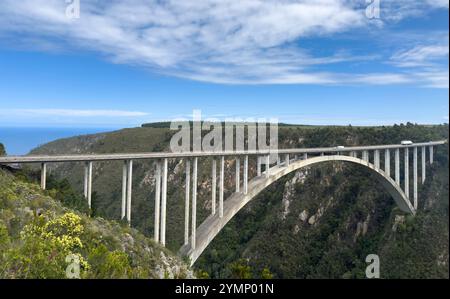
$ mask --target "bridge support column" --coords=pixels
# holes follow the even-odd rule
[[[248,155],[246,155],[244,159],[244,183],[243,181],[244,194],[247,194],[248,192]]]
[[[395,181],[399,186],[400,184],[400,149],[398,148],[396,149],[395,150]]]
[[[362,154],[362,157],[364,161],[369,162],[369,152],[366,150],[364,150]]]
[[[433,164],[434,160],[433,153],[433,146],[430,146],[429,149],[430,160],[430,164]]]
[[[127,178],[128,178],[127,183],[127,220],[130,225],[131,225],[131,205],[132,185],[132,174],[133,164],[133,160],[128,160],[127,167],[127,173],[128,171]],[[89,193],[91,193],[91,190],[89,190]]]
[[[279,154],[277,156],[277,166],[279,166],[280,168],[281,164],[281,158]]]
[[[405,158],[404,165],[405,163],[404,176],[405,176],[404,189],[406,197],[409,198],[409,148],[405,148],[404,150]]]
[[[286,154],[285,159],[285,164],[287,168],[290,164],[290,155],[288,154]]]
[[[159,243],[160,239],[159,237],[160,233],[160,220],[161,212],[160,214],[161,196],[161,162],[157,160],[156,164],[155,179],[155,205],[154,232],[154,238],[155,242]]]
[[[376,169],[380,169],[380,154],[379,150],[375,150],[374,153],[374,164]]]
[[[161,228],[160,237],[160,242],[164,247],[166,243],[166,217],[167,195],[167,185],[168,163],[168,159],[164,157],[163,162],[162,169],[161,196],[161,221],[160,230]]]
[[[41,163],[41,179],[40,184],[41,182],[41,188],[42,190],[46,190],[46,163]]]
[[[413,201],[413,205],[416,210],[418,206],[418,188],[417,183],[418,177],[417,168],[417,164],[418,156],[417,158],[418,153],[417,151],[417,147],[414,147],[413,152]]]
[[[422,185],[425,181],[426,177],[426,148],[424,145],[421,150],[421,155],[422,168],[421,166],[422,174]]]
[[[261,168],[261,157],[259,156],[257,156],[257,175],[258,177],[261,176],[261,171],[262,173]]]
[[[385,163],[384,170],[387,176],[390,177],[390,151],[389,149],[385,149]]]
[[[89,175],[89,164],[86,160],[86,162],[84,162],[84,181],[83,185],[84,189],[84,197],[87,202],[88,197],[88,193]],[[126,165],[125,167],[125,174],[126,172]]]
[[[218,160],[214,159],[212,161],[212,185],[211,190],[212,196],[211,194],[212,199],[211,210],[212,215],[215,215],[216,213],[216,203],[217,179],[217,161]]]
[[[91,208],[91,204],[92,184],[92,162],[88,161],[89,162],[85,162],[84,177],[84,196],[88,203],[89,208]]]
[[[122,196],[121,215],[121,219],[124,219],[126,216],[126,206],[127,186],[127,161],[125,160],[123,161],[122,174]],[[88,169],[86,166],[85,171],[85,198],[87,198],[87,194],[88,190],[87,191],[88,173]]]
[[[198,161],[198,157],[195,157],[193,162],[192,187],[192,211],[191,232],[191,248],[194,249],[196,248],[196,222],[197,224],[196,217],[197,193],[197,173]]]
[[[186,174],[185,185],[185,224],[184,239],[184,243],[186,246],[189,242],[189,222],[190,210],[189,212],[190,206],[190,165],[191,161],[187,158],[186,157],[185,163],[186,171],[185,169]]]
[[[304,160],[308,159],[308,154],[306,153],[303,154],[303,158]],[[321,155],[322,157],[324,153],[321,153]]]
[[[321,151],[320,156],[324,156],[324,153],[322,152]]]
[[[219,194],[219,217],[222,218],[223,216],[223,210],[224,192],[224,156],[221,157],[220,166],[220,175]]]
[[[266,158],[266,177],[268,178],[270,175],[270,155],[267,155]]]
[[[240,191],[240,157],[237,157],[236,160],[235,164],[236,168],[236,173],[235,177],[236,181],[236,188],[235,186],[236,193],[239,193]]]

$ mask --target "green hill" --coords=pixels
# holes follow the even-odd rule
[[[280,278],[362,278],[366,267],[365,258],[368,254],[377,254],[381,257],[382,276],[398,278],[413,277],[448,277],[448,150],[446,146],[437,147],[435,162],[429,171],[425,185],[419,187],[420,211],[416,217],[409,217],[399,212],[389,196],[364,169],[341,163],[329,163],[292,174],[275,183],[251,203],[232,220],[211,244],[194,266],[207,272],[212,277],[262,277],[269,272]],[[389,127],[321,127],[281,126],[279,132],[279,148],[400,143],[401,139],[419,142],[448,138],[448,125],[432,126],[408,124]],[[33,150],[32,154],[49,154],[136,152],[148,152],[167,151],[172,132],[162,124],[107,133],[77,137],[55,141]],[[120,219],[122,162],[94,162],[93,191],[93,215],[111,219]],[[154,166],[152,161],[135,161],[133,177],[132,226],[145,235],[153,236],[154,182]],[[167,236],[168,248],[175,252],[183,242],[184,222],[184,161],[170,159],[169,166]],[[210,159],[199,160],[198,225],[210,214]],[[80,163],[50,164],[50,173],[57,178],[65,178],[78,192],[82,192],[83,169]],[[234,160],[226,160],[226,198],[234,189]],[[250,161],[249,169],[251,178],[256,173],[255,161]]]
[[[61,190],[53,189],[43,192],[37,184],[27,182],[23,175],[16,176],[6,170],[0,169],[0,278],[67,278],[65,269],[72,269],[74,259],[79,260],[80,270],[80,278],[162,278],[177,277],[181,278],[192,277],[192,273],[187,266],[169,251],[161,247],[134,229],[130,228],[125,224],[96,217],[91,218],[80,212],[66,207],[59,201],[54,199]]]

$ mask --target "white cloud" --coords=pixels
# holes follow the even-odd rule
[[[394,54],[391,58],[394,64],[404,67],[427,66],[431,65],[438,60],[444,59],[448,59],[449,51],[449,47],[448,42],[447,44],[429,45],[423,45],[415,46],[414,48],[399,52]]]
[[[449,8],[449,0],[426,0],[426,3],[431,6],[437,8]]]
[[[18,116],[25,117],[23,116],[38,117],[56,116],[59,117],[106,117],[110,118],[117,117],[138,117],[150,115],[148,113],[136,111],[109,110],[86,110],[64,109],[4,109],[0,111],[0,115],[14,116]]]
[[[431,10],[440,9],[449,9],[449,4],[448,0],[380,0],[381,8],[380,6],[381,19],[388,22],[397,22],[410,17],[417,17],[425,15]]]
[[[58,47],[65,43],[72,49],[89,49],[100,53],[117,63],[134,64],[150,68],[158,73],[201,81],[231,84],[346,84],[353,83],[376,84],[397,84],[411,81],[405,75],[392,73],[362,74],[344,74],[316,69],[324,65],[373,59],[372,55],[356,57],[349,53],[344,55],[339,53],[319,56],[300,48],[303,38],[314,37],[327,38],[335,34],[366,26],[371,23],[364,15],[365,1],[347,0],[247,0],[243,1],[227,0],[186,0],[182,1],[138,0],[117,0],[111,1],[81,0],[81,19],[70,19],[65,16],[66,4],[64,0],[3,0],[0,12],[0,35],[14,34],[14,40],[20,36],[34,42],[28,47],[52,48],[49,43],[56,39]],[[400,19],[424,7],[443,7],[443,1],[419,1],[422,6],[412,5],[410,0],[384,0],[385,13],[392,14],[390,18]]]
[[[423,87],[438,88],[449,88],[449,78],[448,61],[449,51],[448,36],[447,38],[438,42],[432,41],[427,44],[420,44],[408,49],[396,52],[390,59],[390,63],[398,67],[408,69],[409,78],[422,83]]]

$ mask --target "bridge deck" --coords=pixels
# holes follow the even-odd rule
[[[129,153],[107,154],[90,154],[68,155],[59,155],[9,156],[0,157],[0,163],[4,164],[19,163],[32,163],[55,162],[72,162],[95,161],[133,160],[146,159],[178,158],[195,157],[228,156],[242,156],[249,155],[251,156],[273,154],[293,154],[316,153],[327,153],[344,152],[387,149],[406,148],[411,148],[425,146],[429,146],[445,144],[446,140],[421,143],[415,143],[407,145],[394,144],[388,145],[380,145],[345,147],[341,148],[337,147],[309,148],[289,149],[264,150],[250,151],[232,151],[210,152],[183,152],[177,153],[171,152],[149,153]]]

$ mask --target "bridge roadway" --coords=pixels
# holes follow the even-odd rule
[[[446,143],[446,140],[440,140],[421,143],[415,143],[407,145],[394,144],[388,145],[357,146],[340,148],[338,147],[308,148],[298,149],[259,150],[253,151],[231,151],[209,152],[172,152],[150,153],[129,153],[107,154],[52,155],[7,156],[0,156],[0,164],[24,163],[67,162],[105,161],[124,160],[159,159],[170,158],[202,157],[221,156],[263,156],[269,154],[277,154],[281,155],[286,154],[331,153],[342,152],[382,150],[386,149],[409,148],[428,146],[441,145]]]

